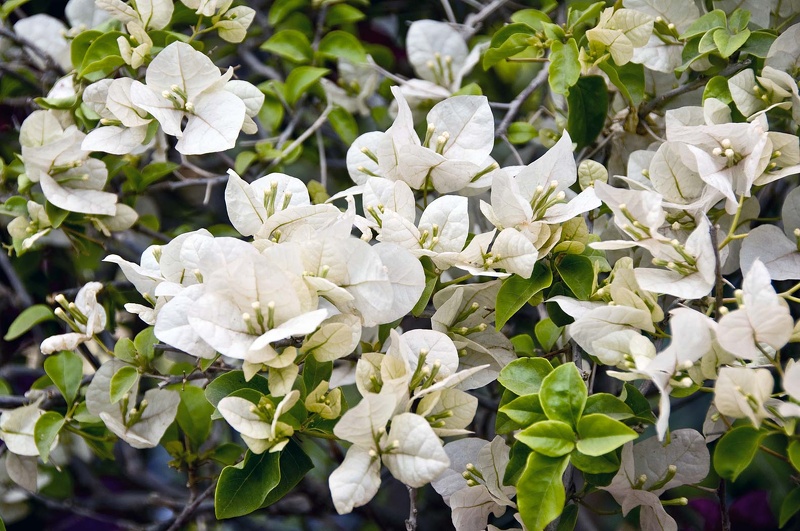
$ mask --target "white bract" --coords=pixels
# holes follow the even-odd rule
[[[186,155],[222,151],[233,148],[248,115],[248,106],[242,98],[228,88],[234,70],[230,67],[224,76],[207,56],[182,42],[175,42],[165,48],[149,65],[146,74],[146,85],[135,80],[131,88],[131,100],[135,105],[151,114],[160,124],[166,134],[178,137],[177,150]],[[181,124],[186,118],[186,125]]]
[[[49,337],[42,342],[40,349],[43,354],[50,354],[63,350],[73,350],[81,344],[91,340],[97,334],[105,328],[107,316],[104,308],[97,300],[97,295],[104,286],[98,282],[89,282],[78,291],[74,303],[68,303],[61,294],[57,300],[63,307],[56,310],[56,314],[65,321],[72,328],[73,332]]]

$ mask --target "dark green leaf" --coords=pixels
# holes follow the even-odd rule
[[[616,86],[631,105],[638,106],[643,100],[645,89],[645,84],[644,69],[643,65],[630,62],[622,66],[616,65],[611,58],[609,60],[600,62],[598,66],[609,78],[610,81]]]
[[[572,531],[575,529],[578,517],[579,509],[578,505],[575,502],[570,504],[566,505],[562,513],[555,531]]]
[[[789,521],[800,509],[800,486],[794,489],[786,496],[781,504],[779,516],[779,527],[783,528]]]
[[[67,404],[71,406],[77,396],[81,384],[83,368],[83,362],[81,357],[73,352],[69,351],[65,351],[49,357],[44,362],[44,368],[46,373],[57,387],[65,398]]]
[[[796,470],[800,471],[800,441],[796,440],[792,440],[787,447],[787,455],[791,463]]]
[[[531,277],[526,279],[515,274],[504,280],[497,296],[496,303],[496,327],[499,331],[511,317],[533,296],[540,291],[550,286],[552,282],[552,272],[541,260],[535,264]]]
[[[569,110],[567,125],[567,129],[573,142],[577,142],[577,148],[580,149],[591,144],[598,136],[605,126],[607,112],[609,100],[607,87],[604,79],[599,76],[587,76],[578,78],[569,91],[567,99]]]
[[[333,363],[331,362],[319,362],[312,356],[307,356],[303,366],[303,371],[302,376],[305,387],[308,392],[312,391],[318,386],[321,381],[325,380],[329,381],[332,375]]]
[[[50,307],[42,304],[37,304],[26,309],[16,317],[10,326],[7,332],[3,338],[6,341],[11,341],[19,337],[27,332],[32,328],[38,324],[45,321],[54,320],[55,316]]]
[[[217,519],[231,518],[248,514],[258,509],[264,502],[271,490],[275,488],[280,482],[280,454],[267,452],[260,454],[254,454],[248,450],[243,461],[234,466],[227,466],[222,470],[216,487],[215,498],[215,514]]]
[[[525,467],[528,457],[533,451],[526,445],[518,442],[514,442],[511,447],[509,459],[503,478],[503,484],[508,485],[516,485]]]
[[[625,382],[621,396],[621,399],[630,407],[638,421],[653,424],[656,420],[649,402],[635,386]]]
[[[591,298],[595,275],[592,263],[587,257],[579,255],[563,255],[561,261],[556,261],[555,268],[561,278],[575,296],[580,300],[587,300]]]
[[[266,507],[278,501],[291,491],[314,465],[313,463],[300,446],[294,440],[290,440],[286,447],[280,453],[280,481],[275,488],[271,490],[262,504],[262,507]]]
[[[549,361],[543,358],[525,357],[513,361],[501,370],[498,380],[506,389],[520,396],[538,393],[541,385],[545,377],[553,371],[552,366]]]
[[[715,471],[723,478],[735,481],[738,477],[749,465],[754,457],[763,438],[767,435],[766,431],[759,430],[751,426],[746,425],[734,428],[725,434],[718,442],[714,451],[713,464]]]
[[[776,40],[777,36],[769,31],[760,30],[752,32],[744,45],[740,48],[740,52],[749,54],[759,58],[764,58],[766,57],[773,42]]]
[[[562,477],[569,461],[569,457],[551,458],[532,451],[527,460],[526,466],[517,484],[517,501],[520,514],[523,522],[529,531],[541,531],[562,513],[566,497]]]
[[[619,470],[620,464],[620,460],[616,452],[613,451],[599,456],[588,456],[575,449],[571,454],[570,459],[573,465],[578,469],[588,474],[612,474]]]
[[[243,389],[251,389],[265,395],[269,395],[269,389],[267,379],[259,375],[254,375],[249,382],[245,381],[244,374],[242,371],[233,371],[224,374],[214,379],[205,389],[205,395],[208,400],[215,408],[221,399],[236,391]]]
[[[587,399],[588,392],[585,384],[575,364],[571,362],[559,366],[547,375],[542,382],[539,392],[542,408],[550,420],[561,420],[576,429]]]

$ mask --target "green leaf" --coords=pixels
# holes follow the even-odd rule
[[[719,9],[715,9],[694,21],[684,33],[679,36],[680,40],[685,40],[695,36],[704,34],[709,31],[718,28],[723,28],[727,26],[727,18],[725,12]]]
[[[234,443],[224,443],[213,450],[209,457],[214,460],[225,465],[233,465],[238,462],[243,452],[243,448]]]
[[[602,413],[613,419],[620,420],[628,419],[634,417],[634,413],[628,405],[620,399],[613,395],[608,393],[596,393],[588,397],[584,410],[583,415]]]
[[[782,501],[779,514],[779,527],[783,528],[789,521],[800,509],[800,487],[798,487],[789,492],[789,494]]]
[[[261,50],[267,51],[296,63],[307,63],[311,61],[313,57],[313,50],[310,43],[305,35],[298,30],[287,29],[276,33],[260,46]]]
[[[268,24],[273,27],[278,25],[292,13],[305,7],[309,4],[308,0],[276,0],[270,7],[268,15]]]
[[[549,69],[549,81],[551,89],[555,93],[563,95],[567,95],[573,85],[578,82],[581,70],[578,47],[575,39],[570,38],[566,45],[556,40],[551,47],[551,51]]]
[[[142,190],[151,184],[155,183],[159,180],[172,174],[174,170],[178,169],[181,165],[171,162],[153,162],[144,167],[141,172],[142,178],[141,182]]]
[[[523,522],[529,531],[541,531],[562,513],[566,497],[562,477],[569,461],[569,457],[552,458],[533,452],[528,457],[525,468],[517,484],[517,498],[518,508]]]
[[[306,474],[310,470],[314,467],[313,463],[296,441],[290,439],[289,443],[280,453],[280,482],[268,494],[261,507],[266,507],[276,502],[293,490]]]
[[[580,149],[591,144],[598,136],[603,129],[605,125],[609,99],[605,80],[599,76],[580,77],[570,90],[567,98],[569,110],[567,125],[567,129],[573,142],[577,142],[577,148]]]
[[[551,351],[563,331],[563,327],[558,326],[548,317],[537,322],[534,328],[534,333],[538,342],[546,352]]]
[[[34,439],[38,450],[43,462],[47,464],[50,451],[58,434],[65,423],[64,417],[60,414],[54,411],[48,411],[39,417],[34,427]]]
[[[48,201],[45,204],[45,211],[50,222],[54,228],[59,228],[63,222],[68,216],[70,212],[66,210],[61,209],[57,207]]]
[[[78,78],[84,78],[90,81],[96,81],[105,77],[121,66],[126,64],[119,54],[119,45],[117,41],[119,37],[127,38],[123,33],[116,31],[105,32],[92,41],[85,53],[77,73]]]
[[[535,264],[531,277],[526,279],[515,274],[504,280],[496,298],[496,327],[499,331],[513,315],[532,297],[537,293],[551,285],[552,281],[552,274],[547,265],[540,261]]]
[[[50,307],[43,304],[37,304],[26,309],[16,317],[10,326],[7,332],[3,338],[6,341],[14,340],[27,332],[32,328],[38,324],[45,321],[54,320],[55,316]]]
[[[725,28],[721,28],[714,31],[713,36],[714,42],[723,58],[728,58],[746,43],[750,35],[750,30],[746,29],[740,33],[730,34]]]
[[[600,62],[598,66],[608,77],[611,82],[616,86],[629,103],[630,105],[637,106],[643,101],[645,89],[645,84],[644,69],[643,65],[630,62],[622,66],[616,65],[610,57],[607,61]]]
[[[714,451],[713,460],[714,469],[721,477],[735,482],[739,475],[749,466],[757,451],[762,440],[768,433],[746,425],[734,428],[725,434],[718,442]]]
[[[548,360],[543,358],[527,357],[512,361],[502,369],[498,377],[498,381],[508,390],[520,396],[538,393],[545,377],[553,371],[552,366]]]
[[[513,422],[517,424],[517,429],[526,427],[547,420],[541,405],[538,394],[529,394],[515,398],[499,408],[499,412],[507,416]]]
[[[536,9],[523,9],[512,14],[511,17],[512,22],[525,24],[534,29],[539,31],[542,27],[542,23],[550,23],[552,22],[549,16],[540,10]]]
[[[634,414],[637,421],[645,423],[653,424],[656,420],[651,407],[648,401],[636,387],[630,383],[626,383],[623,388],[623,391],[620,398],[630,407]]]
[[[309,392],[313,391],[323,380],[330,380],[332,374],[333,364],[332,362],[322,362],[318,361],[312,356],[307,356],[303,366],[302,378],[306,389]]]
[[[638,438],[638,433],[621,422],[603,414],[597,413],[593,414],[584,414],[578,422],[578,435],[579,439],[576,446],[579,452],[594,457],[608,453],[628,442]]]
[[[535,344],[532,337],[527,334],[520,334],[510,338],[515,352],[519,357],[526,356],[535,356]]]
[[[526,445],[519,442],[514,442],[511,447],[509,457],[509,461],[504,472],[503,481],[504,485],[516,485],[525,467],[528,457],[533,451]]]
[[[217,485],[215,495],[215,514],[217,519],[231,518],[248,514],[258,509],[264,502],[271,490],[275,488],[280,482],[280,454],[267,452],[260,454],[254,454],[248,450],[243,461],[234,466],[227,466],[222,470]]]
[[[777,37],[776,35],[764,30],[752,31],[746,43],[740,48],[740,52],[749,54],[759,58],[766,58],[770,48]]]
[[[591,297],[592,293],[595,276],[594,269],[591,260],[584,256],[578,255],[563,255],[560,261],[556,259],[555,268],[561,278],[564,282],[578,299],[586,301]]]
[[[703,101],[709,98],[715,98],[726,104],[730,104],[733,100],[731,95],[727,77],[715,76],[709,80],[704,89],[703,94]]]
[[[114,356],[118,359],[133,364],[137,363],[137,354],[135,346],[132,340],[128,338],[122,338],[115,343],[114,352]]]
[[[310,87],[322,77],[331,72],[327,69],[308,66],[302,66],[292,70],[288,76],[285,83],[285,92],[286,100],[292,107],[306,91]]]
[[[562,513],[556,528],[556,531],[573,531],[575,528],[577,523],[579,508],[576,503],[567,504]]]
[[[344,59],[354,63],[361,63],[366,62],[366,53],[359,39],[350,33],[339,30],[335,30],[328,33],[319,41],[318,52],[323,55],[335,59]]]
[[[189,439],[195,452],[207,440],[211,429],[211,416],[214,411],[214,406],[210,404],[201,388],[190,385],[177,384],[171,388],[181,394],[176,417],[177,423]]]
[[[65,351],[49,357],[44,362],[44,368],[46,373],[58,388],[69,406],[73,404],[78,394],[82,378],[83,368],[83,361],[81,357],[75,353],[70,351]]]
[[[354,117],[345,109],[337,105],[328,115],[328,119],[331,125],[334,130],[344,143],[349,145],[353,143],[358,136],[359,132],[358,125]]]
[[[330,7],[329,8],[326,14],[326,23],[330,26],[334,26],[344,24],[357,22],[365,18],[366,16],[362,11],[352,6],[345,4],[337,4]]]
[[[567,28],[574,31],[575,28],[583,24],[592,24],[606,6],[606,2],[595,2],[582,11],[573,7],[570,8]]]
[[[80,68],[83,61],[89,48],[93,42],[95,40],[103,35],[103,32],[96,30],[88,30],[80,33],[71,41],[70,48],[70,53],[71,61],[76,70]]]
[[[548,420],[546,421],[538,422],[516,434],[515,438],[532,448],[535,451],[549,457],[561,457],[571,452],[575,447],[576,436],[569,424],[559,421]]]
[[[30,1],[31,0],[6,0],[0,7],[0,20],[5,21],[14,11]],[[0,525],[2,525],[2,520],[0,520]],[[3,524],[2,531],[5,529]]]
[[[231,371],[216,378],[206,387],[205,394],[208,401],[215,407],[216,407],[221,399],[236,391],[243,389],[251,389],[265,395],[269,395],[269,389],[267,379],[259,375],[254,375],[250,381],[245,381],[244,374],[242,371]]]
[[[423,266],[425,275],[425,287],[419,300],[411,311],[413,316],[418,317],[424,312],[428,305],[430,298],[432,295],[439,277],[440,276],[436,273],[437,269],[430,257],[420,257],[420,261]]]
[[[578,425],[578,420],[581,416],[587,399],[588,392],[585,384],[575,364],[571,362],[559,366],[546,376],[542,382],[539,394],[543,409],[550,420],[560,420],[567,423],[575,429]]]
[[[796,440],[792,440],[789,444],[787,448],[787,455],[791,463],[796,470],[800,471],[800,441]]]
[[[525,50],[530,46],[529,41],[531,37],[535,34],[535,30],[525,23],[513,23],[505,26],[500,29],[493,35],[490,47],[484,54],[482,65],[485,70],[510,56],[511,57]]]
[[[509,125],[507,133],[508,139],[512,144],[526,144],[538,136],[538,130],[531,124],[527,122],[513,122]]]
[[[117,402],[125,396],[137,382],[139,378],[139,372],[134,366],[126,365],[117,370],[112,377],[110,383],[110,399],[112,404]]]
[[[139,355],[148,360],[152,360],[155,355],[155,346],[158,342],[158,340],[154,334],[154,329],[153,326],[146,328],[137,334],[134,339],[134,345]]]
[[[620,466],[620,460],[616,452],[613,451],[599,456],[588,456],[582,453],[578,449],[571,453],[570,459],[571,463],[578,469],[588,474],[612,474],[618,471]]]

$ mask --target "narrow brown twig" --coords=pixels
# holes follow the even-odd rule
[[[518,113],[523,104],[531,94],[546,83],[548,78],[548,69],[543,67],[535,77],[531,81],[527,87],[520,92],[510,104],[508,110],[498,126],[495,133],[495,137],[501,137],[505,135],[509,126]]]

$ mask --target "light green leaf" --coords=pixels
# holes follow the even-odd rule
[[[578,433],[579,439],[576,446],[579,452],[589,456],[596,457],[612,451],[629,441],[637,439],[639,434],[621,422],[603,414],[596,413],[583,415],[578,422]]]
[[[344,143],[348,145],[352,144],[358,136],[359,131],[357,123],[352,114],[342,107],[337,106],[328,114],[328,119],[334,130]]]
[[[578,425],[578,420],[582,414],[588,395],[587,388],[574,363],[570,362],[559,366],[546,376],[542,382],[539,392],[543,409],[550,420],[560,420],[567,423],[575,429]]]
[[[48,411],[39,417],[34,427],[34,439],[40,455],[44,463],[47,463],[51,448],[65,422],[64,416],[54,411]]]
[[[748,467],[755,455],[762,439],[767,435],[767,431],[762,431],[750,426],[739,426],[726,433],[718,442],[713,454],[713,465],[716,472],[723,478],[735,481],[741,473]]]
[[[535,264],[531,277],[526,279],[515,274],[504,280],[496,298],[496,327],[499,331],[511,317],[532,297],[537,293],[551,285],[552,281],[552,274],[550,270],[541,260]]]
[[[750,35],[750,30],[746,29],[740,33],[730,34],[725,28],[721,28],[714,31],[713,36],[714,42],[723,58],[728,58],[746,43]]]
[[[288,76],[284,87],[286,100],[292,107],[306,91],[309,88],[322,77],[330,72],[329,69],[306,66],[302,66],[292,70]]]
[[[569,92],[571,87],[577,83],[580,76],[581,66],[580,66],[578,46],[574,39],[569,39],[566,45],[558,41],[553,43],[551,49],[549,72],[549,84],[554,93],[565,95]]]
[[[326,34],[319,43],[318,50],[319,53],[328,57],[336,59],[345,59],[354,63],[361,63],[366,62],[366,53],[360,41],[354,35],[337,29]]]
[[[699,18],[691,24],[684,33],[680,35],[680,40],[685,40],[695,36],[704,34],[709,31],[718,28],[723,28],[727,26],[727,18],[725,12],[719,9],[715,9]]]
[[[288,29],[276,33],[260,46],[261,50],[267,51],[294,62],[303,64],[310,62],[313,56],[313,51],[307,37],[299,31]]]
[[[541,531],[562,513],[566,497],[562,477],[569,461],[569,457],[552,458],[533,452],[528,457],[525,469],[517,483],[517,501],[520,514],[523,522],[529,531]]]
[[[515,398],[499,408],[499,412],[505,415],[521,428],[547,420],[547,418],[542,409],[538,394],[530,394]]]
[[[501,370],[498,380],[506,389],[520,396],[538,393],[541,385],[545,377],[553,371],[552,366],[549,361],[543,358],[526,357],[512,361]]]
[[[548,317],[537,322],[533,329],[537,340],[544,350],[547,352],[551,351],[563,331],[563,327],[558,326]]]
[[[177,384],[170,388],[180,394],[180,402],[177,410],[176,419],[179,426],[189,439],[196,451],[202,444],[207,440],[211,427],[211,415],[214,411],[214,406],[210,404],[201,388],[190,385]]]
[[[82,378],[83,368],[83,362],[81,357],[73,352],[69,351],[65,351],[56,355],[48,357],[44,362],[44,368],[46,373],[57,387],[64,397],[68,405],[71,406],[77,396]]]
[[[515,438],[532,448],[535,451],[549,457],[561,457],[571,452],[575,446],[576,436],[569,424],[559,421],[548,420],[546,421],[538,422],[516,434]]]
[[[45,321],[54,320],[55,316],[50,307],[42,304],[37,304],[26,309],[16,317],[10,326],[7,332],[3,338],[6,341],[11,341],[19,337],[38,324]]]
[[[223,469],[220,475],[215,494],[215,514],[217,519],[231,518],[246,515],[260,508],[269,494],[280,482],[280,454],[265,452],[261,454],[254,454],[248,450],[243,461],[234,466],[228,466]]]
[[[110,400],[112,404],[116,403],[126,395],[137,382],[139,378],[139,371],[133,366],[126,365],[121,367],[115,372],[110,381]]]

